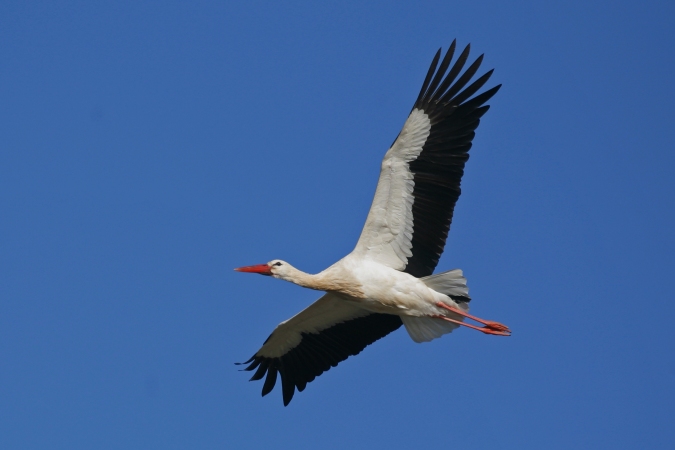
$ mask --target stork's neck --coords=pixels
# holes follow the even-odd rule
[[[309,274],[299,270],[295,268],[288,267],[286,273],[277,277],[284,280],[300,286],[312,289],[320,290],[324,290],[321,281],[321,274]]]
[[[278,275],[276,277],[303,287],[328,292],[338,292],[352,297],[363,298],[364,296],[359,284],[347,273],[334,265],[323,271],[317,274],[309,274],[299,270],[289,265],[283,275]]]

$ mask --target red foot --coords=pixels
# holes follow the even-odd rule
[[[482,333],[489,334],[503,336],[511,336],[511,331],[507,329],[505,330],[498,330],[490,328],[489,329],[486,325],[485,327],[479,328],[478,329],[478,330],[484,332]]]
[[[510,331],[509,327],[500,323],[492,321],[484,321],[483,323],[487,326],[483,327],[494,331]]]

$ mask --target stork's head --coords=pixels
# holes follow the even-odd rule
[[[240,272],[255,273],[268,276],[272,276],[276,278],[285,279],[286,277],[293,268],[287,263],[281,260],[274,260],[264,264],[240,267],[233,270]]]

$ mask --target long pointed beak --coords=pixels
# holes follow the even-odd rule
[[[261,264],[257,265],[247,266],[236,268],[233,270],[240,272],[253,273],[257,273],[263,275],[271,276],[272,274],[270,267],[266,264]]]

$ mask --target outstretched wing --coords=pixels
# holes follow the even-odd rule
[[[490,108],[485,103],[499,90],[499,85],[471,98],[489,79],[493,71],[489,71],[467,86],[482,62],[483,54],[457,78],[468,58],[470,46],[466,47],[449,71],[456,44],[454,40],[439,66],[441,50],[435,55],[417,100],[399,135],[383,159],[380,176],[374,199],[362,233],[353,253],[419,277],[431,275],[443,252],[455,205],[461,193],[460,182],[480,117]]]
[[[365,347],[400,327],[403,323],[397,315],[371,313],[330,293],[328,293],[292,318],[279,324],[258,352],[250,359],[243,364],[251,364],[243,370],[257,370],[250,380],[259,380],[266,376],[262,391],[264,397],[276,386],[277,374],[281,375],[283,398],[285,407],[290,402],[297,386],[298,391],[303,391],[307,384],[323,373],[349,357],[360,353]]]

